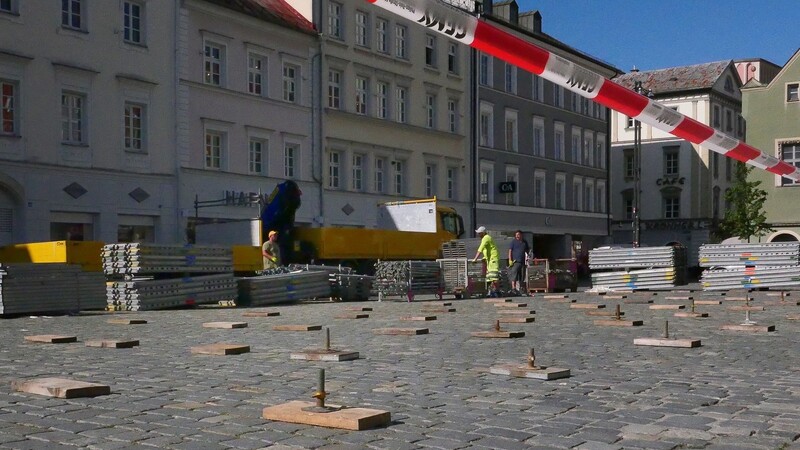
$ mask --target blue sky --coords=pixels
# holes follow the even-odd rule
[[[538,9],[542,15],[542,30],[567,44],[628,72],[634,65],[641,70],[647,70],[732,59],[764,58],[780,66],[784,65],[800,46],[800,28],[798,24],[800,0],[766,0],[762,2],[739,0],[517,0],[520,12]]]

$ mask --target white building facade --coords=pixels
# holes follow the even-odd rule
[[[713,233],[727,208],[723,197],[732,184],[734,161],[706,148],[681,139],[645,124],[641,124],[640,222],[640,244],[644,246],[656,246],[680,244],[688,248],[688,266],[696,266],[698,246],[714,240]],[[744,140],[745,124],[741,114],[741,85],[732,60],[644,72],[634,71],[616,78],[616,82],[632,89],[636,82],[657,101],[697,121],[710,126],[740,140]],[[619,244],[631,244],[633,240],[633,216],[636,169],[634,161],[634,119],[614,111],[612,115],[611,190],[613,222],[612,229],[613,242]]]

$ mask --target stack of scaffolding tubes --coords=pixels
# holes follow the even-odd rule
[[[375,275],[373,283],[373,289],[381,300],[385,296],[406,296],[411,300],[415,295],[428,294],[441,294],[442,290],[441,269],[438,262],[434,261],[406,260],[404,261],[378,261],[375,265]]]
[[[592,271],[592,288],[614,290],[670,289],[675,286],[685,284],[686,252],[683,247],[662,246],[658,247],[619,248],[603,247],[589,250],[589,266]]]
[[[0,315],[58,312],[77,312],[83,310],[100,310],[105,308],[104,277],[100,272],[83,272],[79,265],[59,264],[26,264],[0,264]]]
[[[700,247],[700,265],[705,268],[700,280],[704,290],[725,290],[741,288],[778,288],[800,286],[800,242],[783,242],[779,243],[708,244]]]

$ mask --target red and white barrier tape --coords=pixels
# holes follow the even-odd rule
[[[526,70],[614,110],[676,136],[724,155],[778,175],[800,182],[800,169],[777,158],[684,115],[612,81],[594,72],[486,23],[467,13],[435,0],[365,0],[373,4],[460,42]]]

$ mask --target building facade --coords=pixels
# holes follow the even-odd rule
[[[699,145],[694,144],[642,123],[641,128],[640,216],[640,244],[647,246],[680,244],[688,248],[689,266],[696,266],[698,246],[713,240],[712,234],[727,209],[724,199],[725,193],[731,186],[734,160]],[[745,123],[741,114],[741,84],[732,60],[711,63],[643,72],[634,71],[618,77],[613,81],[632,89],[639,81],[643,90],[660,103],[737,139],[745,140]],[[634,135],[635,120],[615,111],[612,115],[611,183],[613,223],[612,229],[613,243],[631,245],[633,238],[634,189],[636,178]]]
[[[316,34],[312,24],[282,1],[267,3],[252,0],[188,0],[180,2],[177,24],[178,85],[177,90],[177,156],[180,169],[178,186],[181,211],[181,229],[187,229],[191,241],[192,224],[216,220],[250,219],[259,216],[258,194],[268,195],[278,183],[288,179],[296,181],[303,192],[302,205],[296,216],[298,223],[312,224],[320,214],[319,173],[313,140],[312,95],[315,79],[312,69],[312,61],[318,48]]]
[[[377,227],[377,204],[382,202],[436,197],[442,204],[453,207],[469,222],[470,193],[468,189],[470,176],[468,127],[469,107],[468,83],[470,72],[467,48],[429,32],[417,24],[388,13],[361,0],[323,0],[312,2],[292,2],[300,10],[310,10],[313,21],[321,34],[319,76],[322,81],[318,99],[320,148],[322,173],[321,178],[323,205],[320,223],[326,226]]]
[[[743,115],[748,123],[747,143],[794,166],[800,166],[800,49],[789,60],[771,81],[767,83],[750,82],[742,90]],[[788,179],[774,175],[766,171],[755,169],[749,175],[750,181],[761,181],[759,188],[768,192],[764,208],[768,222],[774,231],[761,239],[766,242],[793,241],[800,241],[800,184]]]
[[[477,57],[477,148],[478,162],[475,173],[477,184],[477,222],[493,232],[512,235],[518,228],[531,238],[534,252],[539,257],[562,258],[575,257],[606,241],[609,232],[608,181],[609,116],[607,108],[550,82],[487,54],[479,53]],[[542,32],[542,17],[537,11],[519,13],[516,0],[485,4],[482,19],[508,32],[608,78],[622,73],[618,69],[572,48]]]
[[[2,119],[0,130],[0,244],[69,239],[115,241],[172,241],[178,238],[174,100],[175,96],[174,47],[175,3],[130,0],[103,2],[76,0],[68,2],[30,2],[12,0],[0,2],[0,83]]]

